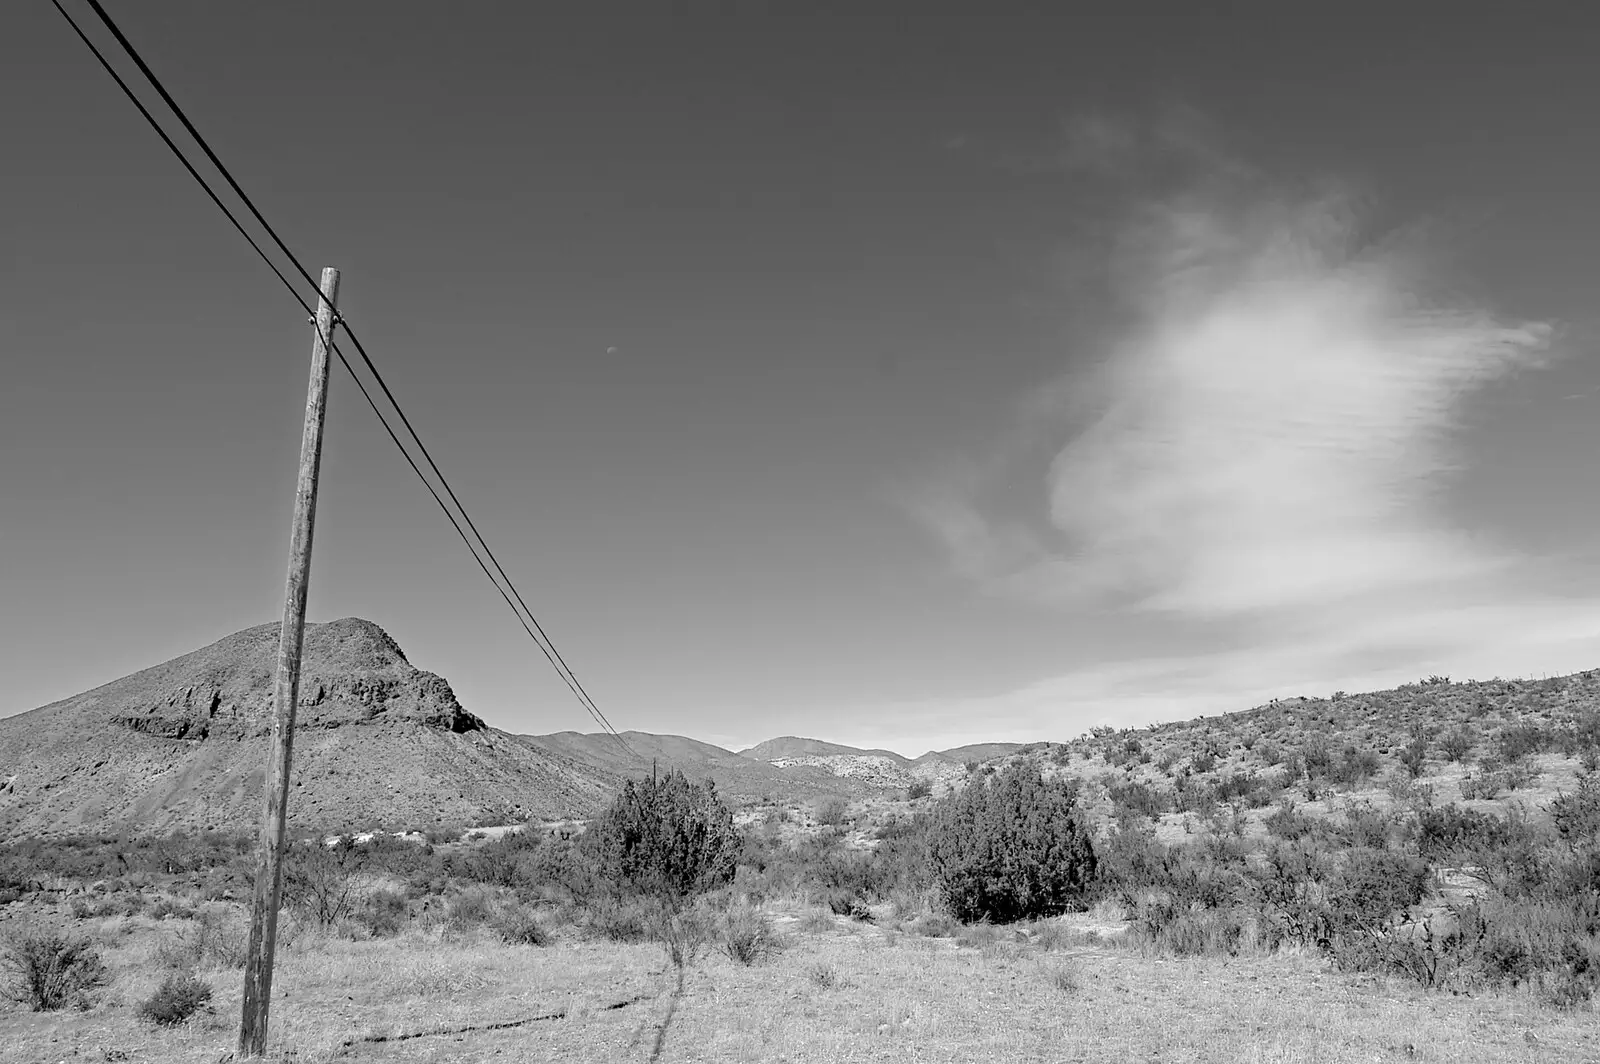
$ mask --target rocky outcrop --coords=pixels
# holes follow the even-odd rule
[[[0,721],[0,837],[39,833],[249,826],[257,815],[272,718],[279,626],[273,623],[244,630],[200,650],[49,706]],[[612,780],[584,765],[513,740],[462,707],[446,679],[412,666],[392,639],[375,623],[351,618],[306,627],[297,711],[291,821],[321,827],[426,826],[500,813],[554,817],[586,813],[610,792]]]
[[[211,739],[238,740],[271,732],[279,626],[265,625],[243,631],[195,653],[115,682],[79,697],[105,708],[111,725],[156,738],[191,741]],[[459,734],[484,728],[483,721],[462,708],[445,679],[413,668],[393,640],[374,623],[354,618],[306,627],[296,728],[329,728],[382,721],[406,721]]]

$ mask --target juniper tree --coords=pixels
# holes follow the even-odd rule
[[[938,802],[927,844],[933,873],[952,915],[966,923],[984,919],[1001,922],[1060,914],[1079,901],[1096,874],[1096,859],[1088,833],[1077,810],[1077,784],[1064,779],[1045,780],[1037,764],[1021,761],[992,776],[974,778],[965,789]]]
[[[696,894],[723,885],[733,878],[741,843],[731,812],[721,800],[709,778],[703,786],[691,783],[680,771],[673,771],[664,776],[627,781],[619,795],[593,825],[588,834],[600,876],[624,894],[643,895],[676,905]]]

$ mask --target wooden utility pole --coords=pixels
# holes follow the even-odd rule
[[[281,901],[283,849],[313,535],[329,372],[329,346],[337,320],[338,269],[323,269],[301,450],[276,679],[270,758],[266,776],[245,975],[238,1058],[252,1058],[264,1055],[268,1028],[277,920]]]

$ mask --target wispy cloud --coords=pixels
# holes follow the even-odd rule
[[[1184,661],[1182,669],[1239,709],[1238,698],[1339,674],[1377,676],[1351,663],[1402,646],[1425,624],[1445,639],[1445,657],[1504,634],[1481,629],[1512,621],[1553,638],[1585,626],[1565,605],[1522,596],[1513,590],[1533,560],[1447,516],[1441,493],[1459,464],[1456,445],[1463,400],[1487,384],[1550,360],[1552,326],[1509,318],[1450,297],[1415,229],[1373,240],[1357,198],[1334,190],[1286,189],[1221,156],[1193,131],[1151,143],[1096,120],[1068,154],[1072,167],[1120,175],[1146,164],[1185,176],[1164,194],[1124,205],[1123,221],[1100,251],[1116,325],[1071,354],[1073,368],[1024,404],[1025,415],[994,453],[950,473],[916,507],[962,573],[993,590],[1075,609],[1128,612],[1179,625],[1229,621],[1242,631],[1237,672],[1226,654]],[[1110,673],[1065,676],[1020,698],[1092,696]],[[1139,660],[1126,681],[1161,702],[1172,693],[1156,661]]]

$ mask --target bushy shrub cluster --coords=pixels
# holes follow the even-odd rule
[[[1288,804],[1263,822],[1275,839],[1258,855],[1225,834],[1206,834],[1185,845],[1164,846],[1146,829],[1127,824],[1112,832],[1099,849],[1102,882],[1128,909],[1135,936],[1149,949],[1176,954],[1224,952],[1292,944],[1318,948],[1346,970],[1382,971],[1416,980],[1421,986],[1463,989],[1486,985],[1528,985],[1558,1006],[1587,1003],[1600,988],[1600,850],[1593,827],[1600,787],[1584,776],[1576,793],[1557,799],[1549,825],[1513,811],[1504,816],[1451,806],[1387,812],[1362,804],[1347,804],[1341,816],[1312,820]],[[1470,866],[1492,889],[1468,903],[1425,909],[1435,868]]]
[[[725,884],[733,878],[742,844],[730,811],[721,801],[709,779],[704,786],[690,783],[681,772],[673,771],[664,776],[627,781],[619,795],[583,836],[601,878],[623,892],[677,902]]]
[[[1077,785],[1064,779],[1046,780],[1035,763],[1019,760],[991,778],[973,780],[964,791],[940,800],[927,836],[930,867],[949,912],[964,923],[982,920],[998,923],[1058,914],[1081,902],[1095,878],[1096,860],[1090,836],[1076,810]]]
[[[206,1005],[212,998],[212,988],[191,972],[171,973],[150,998],[141,1003],[138,1009],[138,1016],[159,1026],[175,1026],[184,1022]]]
[[[36,1011],[55,1011],[70,1005],[86,1005],[88,992],[106,984],[107,973],[98,951],[90,940],[50,928],[25,928],[10,938],[0,950],[0,962],[13,980],[8,990],[13,999]]]

